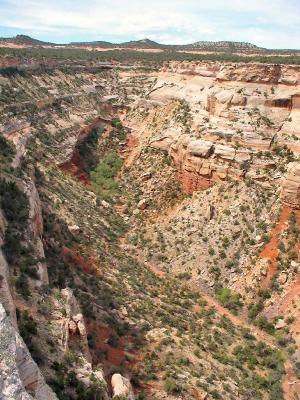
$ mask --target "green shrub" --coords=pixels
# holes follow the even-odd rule
[[[257,316],[263,309],[264,307],[264,303],[262,299],[261,298],[257,304],[250,304],[248,308],[248,316],[250,320],[254,320]]]
[[[1,133],[0,136],[0,160],[6,160],[11,161],[15,153],[15,149],[12,143],[10,143]]]
[[[21,275],[17,278],[15,283],[16,289],[25,299],[28,299],[30,296],[29,284],[27,276],[25,274],[21,273]]]
[[[255,323],[259,328],[264,330],[268,333],[272,335],[275,333],[275,329],[273,324],[269,322],[265,316],[260,316],[255,322]]]
[[[119,187],[118,183],[114,179],[122,166],[122,161],[117,152],[111,151],[105,155],[103,159],[99,163],[95,170],[90,174],[93,187],[95,191],[100,197],[105,198],[109,198],[119,193]]]
[[[80,157],[83,161],[83,170],[88,173],[93,169],[96,167],[98,161],[98,157],[95,150],[96,150],[98,141],[103,131],[103,127],[94,127],[88,137],[81,143],[77,145],[77,149],[80,155]]]
[[[167,378],[164,383],[164,387],[165,391],[169,394],[178,394],[182,392],[183,391],[183,387],[177,382],[176,381],[175,379],[171,378]]]
[[[20,333],[30,352],[32,356],[36,362],[41,363],[42,359],[41,352],[36,343],[35,338],[38,332],[37,328],[37,324],[34,319],[30,316],[28,311],[26,310],[22,313],[17,309],[17,317]]]
[[[240,297],[240,295],[232,291],[231,289],[227,288],[221,288],[216,291],[216,296],[219,302],[225,307],[231,310],[232,311],[237,312],[240,307],[242,307],[242,303]]]
[[[28,219],[29,215],[29,203],[27,197],[18,187],[15,182],[9,182],[1,178],[0,183],[0,205],[3,211],[5,217],[8,222],[24,227]]]

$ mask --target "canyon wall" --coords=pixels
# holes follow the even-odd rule
[[[285,171],[290,161],[297,162],[300,152],[299,107],[300,79],[300,66],[255,64],[240,64],[213,62],[168,62],[160,71],[146,101],[136,99],[136,106],[146,113],[146,122],[141,120],[141,132],[136,132],[143,142],[146,137],[151,147],[162,149],[169,154],[173,161],[184,191],[189,192],[229,179],[252,179],[270,187],[282,187],[283,201],[295,207],[300,207],[296,194],[292,202],[289,192],[291,173]],[[165,122],[160,125],[151,121],[151,115],[158,116],[163,108],[168,116],[168,126]],[[298,179],[295,173],[293,187],[298,189]]]
[[[129,380],[133,377],[138,391],[147,379],[158,380],[147,388],[157,397],[167,396],[160,377],[146,356],[154,349],[169,356],[171,340],[165,332],[174,333],[174,344],[181,343],[181,332],[210,332],[209,322],[204,329],[195,324],[195,310],[203,304],[198,295],[199,286],[211,294],[225,284],[252,301],[255,294],[246,290],[261,281],[266,264],[252,266],[254,258],[262,247],[281,203],[296,209],[300,206],[299,139],[299,67],[255,64],[193,63],[167,63],[160,69],[141,69],[125,66],[117,71],[111,66],[108,70],[54,71],[50,74],[37,72],[28,77],[6,78],[3,87],[5,103],[1,103],[1,136],[15,145],[15,153],[8,159],[0,177],[12,179],[27,199],[29,216],[22,241],[32,253],[21,266],[9,264],[0,256],[1,299],[9,317],[3,312],[0,328],[7,329],[13,355],[20,346],[31,376],[24,383],[20,375],[16,384],[9,382],[7,390],[20,390],[24,398],[41,393],[48,400],[56,397],[48,387],[17,334],[17,325],[26,322],[37,326],[32,337],[45,363],[41,368],[45,377],[60,395],[80,396],[80,390],[91,391],[105,399],[115,396],[135,397]],[[207,369],[216,374],[227,367],[222,354],[205,354],[199,343],[209,339],[191,335],[185,351],[193,361],[188,364],[176,359],[177,365],[191,372],[178,374],[178,381],[196,386],[193,370],[199,363],[193,348],[201,350],[201,380]],[[100,163],[99,174],[116,159],[123,165],[107,184],[112,193],[97,191],[89,175]],[[27,277],[29,293],[24,296],[16,282],[30,261],[38,273]],[[7,220],[0,214],[0,241],[4,245]],[[14,355],[6,370],[16,376],[20,368]],[[232,391],[238,399],[240,386],[245,379],[242,375],[238,385],[230,379]],[[209,379],[206,375],[199,396],[206,399]],[[92,132],[102,127],[104,134],[89,142]],[[163,279],[168,272],[167,279],[178,278],[170,289]],[[218,324],[223,339],[227,321]],[[196,286],[181,286],[181,282],[191,279]],[[196,289],[195,293],[187,300],[186,291]],[[188,328],[180,314],[190,317]],[[140,242],[141,247],[135,253],[132,245]],[[288,285],[295,276],[294,271],[287,278]],[[168,303],[174,293],[173,310]],[[91,153],[97,155],[89,167]],[[175,331],[179,325],[181,331],[177,337]],[[245,339],[242,334],[238,340],[243,344]],[[151,336],[155,339],[146,347]]]

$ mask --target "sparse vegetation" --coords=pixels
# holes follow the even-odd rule
[[[272,142],[269,150],[253,151],[251,161],[242,162],[235,177],[234,161],[217,156],[215,146],[232,146],[234,156],[247,157],[248,151],[237,140],[246,140],[251,129],[267,144],[269,132],[278,128],[277,122],[260,114],[260,110],[232,105],[225,111],[231,116],[220,133],[217,126],[219,116],[201,101],[168,99],[167,104],[152,102],[151,90],[166,90],[154,73],[164,60],[186,60],[187,55],[170,52],[154,55],[120,51],[108,53],[42,49],[0,50],[0,54],[52,59],[59,67],[40,67],[31,71],[9,68],[2,70],[5,84],[0,94],[0,106],[5,125],[12,117],[30,122],[30,134],[23,157],[14,159],[18,167],[12,168],[11,161],[15,155],[14,146],[0,135],[0,160],[5,162],[0,181],[0,206],[6,221],[3,251],[10,268],[10,279],[15,289],[13,295],[19,303],[18,320],[20,332],[37,362],[42,365],[49,384],[61,399],[103,400],[107,389],[106,384],[92,373],[83,383],[76,371],[83,370],[87,350],[91,353],[94,373],[98,364],[106,377],[117,371],[130,377],[140,400],[148,397],[147,388],[185,399],[193,398],[197,390],[203,390],[213,399],[283,399],[282,382],[285,359],[297,348],[290,335],[295,321],[292,316],[284,316],[285,326],[279,333],[275,329],[276,319],[266,318],[263,311],[283,288],[285,275],[289,283],[298,271],[298,212],[291,213],[278,238],[278,269],[267,290],[259,290],[266,275],[259,263],[264,246],[274,241],[272,229],[278,215],[279,201],[276,186],[287,163],[299,160],[288,148]],[[196,155],[197,170],[180,169],[176,159],[191,140],[215,141],[212,158]],[[97,63],[110,55],[110,60],[135,61],[136,72],[98,67]],[[83,316],[84,330],[71,316],[75,302],[70,306],[64,289],[73,293]],[[237,56],[219,54],[215,55],[189,55],[190,59],[240,60]],[[277,91],[276,85],[267,91],[258,84],[254,93],[264,101]],[[183,133],[183,147],[171,153],[173,131]],[[29,199],[31,184],[36,186],[39,196],[34,207]],[[37,267],[47,266],[49,281],[42,282]],[[243,88],[234,91],[244,96],[250,96],[247,82],[242,81]],[[67,330],[65,348],[61,346],[62,327]],[[273,335],[274,348],[261,341]],[[55,101],[43,105],[43,99],[55,96]],[[6,284],[6,277],[0,275],[0,286]],[[121,105],[123,125],[117,115]],[[190,78],[182,74],[181,85]],[[213,86],[207,88],[208,93],[215,93]],[[260,166],[252,169],[252,160]],[[42,219],[39,213],[39,200],[42,208]],[[111,98],[103,105],[105,95]],[[244,328],[245,323],[256,331]],[[200,87],[203,97],[206,89]]]
[[[99,163],[95,170],[91,174],[91,179],[95,192],[102,198],[107,199],[111,199],[111,197],[115,196],[119,193],[119,185],[114,179],[119,171],[122,165],[122,161],[116,152],[109,152]]]

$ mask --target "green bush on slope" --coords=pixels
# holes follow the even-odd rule
[[[234,293],[231,289],[227,288],[221,288],[216,291],[216,295],[219,302],[227,308],[236,313],[238,310],[242,305],[240,297],[240,295],[236,293]]]
[[[122,165],[122,161],[116,152],[112,151],[105,155],[103,159],[99,163],[95,170],[90,174],[93,187],[95,191],[99,196],[103,198],[108,199],[118,194],[119,189],[119,185],[114,179],[119,171]]]

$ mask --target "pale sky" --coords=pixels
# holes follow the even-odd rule
[[[250,42],[259,46],[271,48],[291,48],[300,49],[300,0],[89,0],[0,0],[0,36],[8,37],[18,34],[26,34],[42,40],[59,42],[101,40],[117,42],[147,38],[163,43],[174,44],[184,44],[202,40],[216,41],[221,40],[244,41]]]

